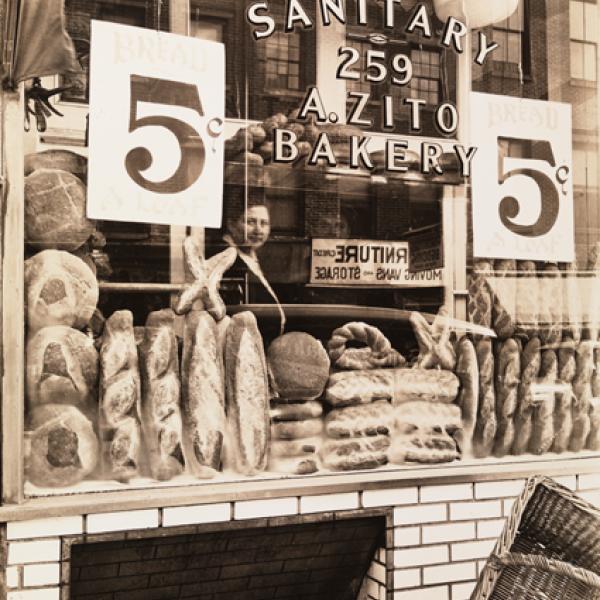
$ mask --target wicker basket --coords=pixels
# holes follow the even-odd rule
[[[540,477],[534,477],[527,480],[524,490],[513,506],[512,512],[496,545],[481,574],[470,600],[600,600],[600,511],[551,479]]]

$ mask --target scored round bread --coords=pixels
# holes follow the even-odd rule
[[[303,399],[313,399],[318,397],[322,394],[329,375],[330,360],[322,344],[315,337],[303,332],[290,332],[276,338],[270,345],[267,352],[267,361],[273,389],[276,395],[286,398]]]
[[[324,425],[322,418],[316,418],[312,419],[307,419],[303,421],[290,421],[271,423],[271,439],[296,440],[316,436],[322,433]]]
[[[272,421],[300,421],[312,418],[319,418],[323,413],[323,406],[321,402],[308,400],[304,402],[279,404],[271,404],[270,417]]]
[[[30,333],[47,326],[62,325],[82,329],[87,325],[97,305],[99,294],[98,284],[93,274],[85,262],[67,252],[59,250],[44,250],[25,261],[25,288],[27,323]]]
[[[40,249],[55,249],[73,251],[82,246],[91,235],[95,228],[94,223],[86,218],[86,187],[78,177],[66,171],[51,169],[37,169],[25,178],[24,189],[24,210],[25,240],[30,246]]]
[[[79,331],[65,326],[54,326],[41,329],[28,340],[26,354],[26,385],[28,405],[29,409],[45,404],[67,404],[77,407],[90,417],[95,416],[98,410],[97,395],[98,367],[98,353],[91,338]]]
[[[77,408],[67,405],[48,404],[34,408],[28,418],[26,437],[25,475],[34,484],[40,486],[58,487],[71,485],[80,481],[94,470],[99,459],[98,442],[91,423]]]
[[[52,169],[66,171],[75,175],[85,183],[87,176],[87,159],[86,157],[71,151],[62,149],[52,149],[44,151],[31,153],[24,156],[24,174],[26,177],[34,171],[38,169]]]

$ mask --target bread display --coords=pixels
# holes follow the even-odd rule
[[[65,326],[51,326],[39,330],[27,341],[26,358],[26,396],[29,409],[45,404],[68,404],[77,408],[93,421],[97,419],[98,405],[98,353],[91,338],[79,331]]]
[[[327,350],[333,367],[340,369],[350,369],[355,370],[404,366],[406,361],[402,355],[392,348],[390,342],[378,328],[362,322],[350,322],[334,330],[330,339],[327,344]],[[351,341],[366,344],[365,348],[348,348],[346,344]]]
[[[316,436],[322,433],[324,426],[323,419],[319,418],[311,418],[298,421],[287,421],[275,422],[271,424],[271,436],[273,439],[286,440],[299,440]]]
[[[82,330],[90,320],[98,302],[99,292],[97,281],[87,265],[80,259],[67,252],[59,250],[44,250],[25,261],[24,275],[27,324],[30,335],[41,328],[56,325],[62,325]]]
[[[394,407],[394,416],[395,432],[406,433],[417,429],[426,430],[444,430],[454,435],[462,426],[462,417],[460,408],[455,404],[435,403],[419,400],[415,401],[407,402]]]
[[[328,436],[334,438],[345,438],[378,435],[391,435],[394,427],[394,410],[390,402],[386,400],[379,400],[369,404],[334,409],[330,411],[325,419],[325,431]]]
[[[317,454],[324,440],[320,435],[316,437],[299,439],[295,440],[281,440],[273,439],[270,443],[270,457],[278,458],[293,457],[299,457],[307,455],[312,455]]]
[[[577,343],[581,340],[581,336],[583,325],[583,311],[582,300],[578,283],[577,271],[577,267],[575,263],[570,263],[566,265],[566,270],[562,285],[562,292],[563,296],[562,300],[563,312],[563,327],[564,335]]]
[[[87,176],[87,157],[68,150],[60,149],[51,149],[43,151],[26,154],[24,160],[24,173],[25,178],[38,169],[49,169],[65,171],[77,176],[81,181],[85,183]]]
[[[25,178],[24,187],[24,205],[25,241],[32,247],[38,249],[51,249],[73,251],[79,248],[88,240],[95,228],[95,224],[86,218],[86,187],[79,178],[69,172],[55,169],[37,169]]]
[[[458,394],[459,382],[457,377],[450,371],[414,368],[410,369],[402,368],[398,369],[384,369],[361,371],[345,371],[332,374],[329,378],[325,392],[325,399],[330,406],[337,407],[366,404],[379,399],[390,400],[394,404],[416,400],[426,400],[434,402],[453,402]]]
[[[94,471],[98,461],[98,440],[91,422],[76,407],[62,404],[44,404],[31,410],[26,423],[25,452],[25,474],[33,484],[39,486],[58,487],[72,485],[79,482]]]
[[[130,311],[122,310],[114,313],[107,319],[104,329],[100,357],[100,399],[99,424],[102,464],[103,472],[107,478],[125,482],[141,474],[142,444],[140,424],[141,408],[141,386],[137,351],[133,329],[133,316]]]
[[[558,376],[558,362],[556,352],[547,348],[542,353],[539,377],[534,390],[534,401],[532,417],[532,429],[529,444],[529,452],[539,455],[548,452],[553,445],[554,437],[554,422],[556,383]]]
[[[223,358],[217,335],[217,327],[213,318],[205,311],[192,310],[185,318],[181,374],[183,430],[183,453],[187,470],[197,478],[212,478],[220,468],[225,440],[226,423],[225,414],[225,383],[223,365]]]
[[[510,453],[514,441],[515,431],[514,415],[517,408],[518,396],[518,386],[520,381],[521,369],[520,364],[521,360],[519,344],[513,339],[508,339],[500,346],[496,362],[495,383],[497,430],[493,451],[495,456],[501,457]]]
[[[455,439],[463,457],[471,457],[473,440],[477,418],[479,395],[479,373],[475,348],[471,340],[466,337],[462,337],[457,344],[457,357],[456,374],[460,381],[460,391],[456,402],[461,412],[461,428],[456,432]]]
[[[479,260],[474,263],[472,272],[468,280],[468,284],[469,298],[467,308],[469,321],[473,323],[490,329],[492,325],[492,311],[493,299],[491,289],[486,277],[492,273],[492,265],[489,261]]]
[[[320,461],[316,455],[312,455],[278,458],[271,454],[268,463],[268,470],[272,472],[294,475],[305,475],[317,472],[320,468]]]
[[[575,399],[572,405],[573,424],[571,436],[569,444],[569,450],[575,452],[581,451],[585,446],[591,428],[589,412],[593,396],[591,383],[594,367],[594,357],[593,355],[596,342],[588,340],[580,342],[576,351],[576,373],[572,385]]]
[[[512,450],[512,454],[518,455],[526,452],[529,446],[529,441],[531,437],[534,399],[534,393],[532,387],[539,373],[541,364],[541,346],[539,338],[535,337],[530,340],[525,347],[521,359],[521,377],[517,392],[518,402],[517,410],[515,414],[515,436]]]
[[[543,345],[555,345],[561,342],[562,336],[563,308],[562,305],[563,297],[562,278],[557,263],[546,263],[542,275],[539,280],[539,290],[540,308],[539,321],[540,339]]]
[[[441,432],[423,436],[415,433],[397,434],[393,437],[389,453],[389,462],[396,464],[400,464],[410,462],[415,462],[425,464],[435,464],[447,462],[451,462],[459,458],[456,442],[452,437],[445,432]]]
[[[225,347],[226,401],[229,446],[231,453],[231,463],[238,472],[249,475],[264,471],[267,465],[270,424],[269,419],[269,394],[266,363],[262,340],[254,315],[249,312],[242,312],[234,316],[227,330]]]
[[[169,309],[149,313],[146,323],[143,341],[139,344],[142,390],[142,428],[147,449],[150,472],[154,478],[162,482],[182,473],[184,468],[184,460],[182,442],[181,392],[180,386],[178,350],[174,329],[174,313]]]
[[[333,440],[331,439],[324,442],[320,452],[323,467],[336,471],[371,469],[387,464],[388,460],[388,451],[391,442],[389,436],[383,435],[360,437],[348,439]]]
[[[473,452],[475,457],[482,458],[489,456],[493,448],[497,427],[494,381],[494,358],[491,340],[487,338],[482,338],[477,342],[476,351],[479,374],[479,394],[478,411],[473,443]]]
[[[594,451],[600,451],[600,398],[592,398],[590,402],[590,408],[589,412],[590,420],[590,432],[587,439],[585,448]]]
[[[276,338],[269,346],[267,352],[267,358],[270,378],[274,394],[285,398],[304,399],[313,399],[319,397],[322,393],[329,375],[330,360],[322,344],[315,338],[307,333],[299,332],[290,332]]]
[[[572,413],[573,393],[571,384],[576,373],[575,344],[573,340],[566,338],[558,351],[558,374],[559,382],[562,384],[557,391],[555,396],[554,429],[554,439],[552,447],[552,451],[558,453],[567,451],[572,431],[573,420]]]

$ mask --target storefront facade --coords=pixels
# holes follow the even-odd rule
[[[339,598],[456,600],[467,598],[527,476],[545,474],[600,506],[600,372],[598,284],[600,131],[598,48],[600,10],[595,0],[501,1],[484,9],[466,1],[464,14],[451,2],[256,2],[64,0],[64,27],[73,43],[79,71],[41,77],[42,90],[66,87],[49,101],[63,116],[37,110],[29,80],[10,86],[12,58],[4,54],[5,88],[0,99],[3,167],[2,268],[2,578],[8,600],[152,598]],[[5,34],[15,30],[17,1],[0,14]],[[23,110],[31,105],[29,130],[23,133]]]

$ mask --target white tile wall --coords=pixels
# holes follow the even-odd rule
[[[367,490],[362,493],[362,506],[366,508],[372,507],[389,506],[408,504],[413,504],[418,502],[418,491],[416,487],[409,487],[405,488],[400,488],[376,490]]]
[[[432,505],[419,505],[417,506],[394,508],[394,525],[406,525],[438,522],[447,520],[447,506],[444,504],[436,504]]]
[[[15,591],[8,592],[7,600],[59,600],[60,596],[60,590],[57,586],[53,588],[47,588],[31,590]]]
[[[293,515],[298,513],[298,500],[294,497],[280,498],[259,500],[239,501],[234,504],[234,519],[245,519]]]
[[[71,516],[67,517],[59,517],[47,519],[39,519],[7,523],[7,540],[34,538],[51,537],[73,534],[81,534],[83,531],[83,517],[79,516]]]
[[[86,527],[87,533],[98,533],[140,529],[154,528],[158,527],[159,519],[158,509],[152,509],[150,510],[138,510],[91,514],[87,516]]]
[[[467,540],[475,538],[475,521],[470,522],[464,522],[452,524],[446,524],[423,526],[422,531],[422,540],[424,544]]]
[[[45,564],[25,565],[23,569],[23,583],[25,587],[38,587],[50,585],[55,585],[60,583],[60,563],[51,563]]]
[[[168,508],[163,509],[163,526],[167,527],[183,525],[208,523],[212,523],[231,520],[232,508],[231,503],[222,503],[220,504],[214,504],[187,506]]]
[[[57,537],[56,539],[22,542],[14,542],[9,544],[8,557],[8,565],[51,562],[60,560],[60,541]]]
[[[300,498],[300,512],[303,514],[307,513],[322,512],[341,510],[351,510],[359,508],[359,499],[357,491],[349,493],[330,494],[311,496],[304,496]]]

